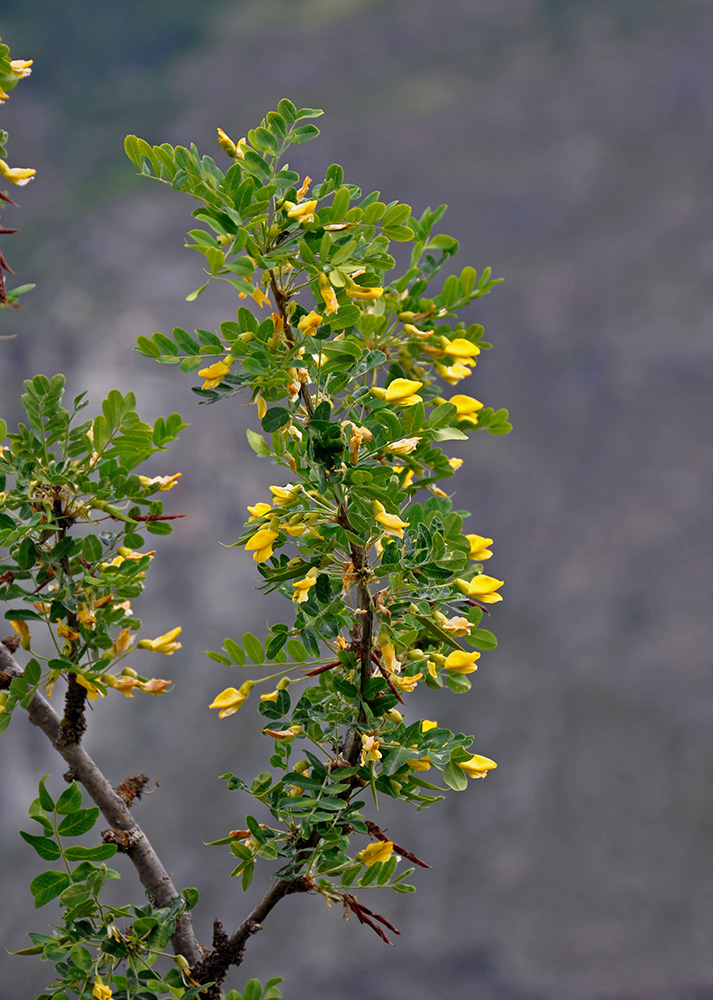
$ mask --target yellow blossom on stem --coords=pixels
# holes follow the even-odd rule
[[[164,476],[158,476],[150,478],[143,476],[138,477],[142,485],[146,488],[158,485],[159,491],[167,491],[171,489],[177,484],[177,480],[183,474],[179,472],[175,474]]]
[[[369,867],[377,863],[387,861],[393,853],[394,845],[392,841],[379,841],[370,844],[356,855],[356,860],[362,863],[364,866]]]
[[[325,304],[325,313],[330,314],[337,311],[339,307],[335,292],[326,274],[320,273],[318,280],[320,294]]]
[[[425,757],[426,758],[410,759],[406,761],[408,767],[415,771],[424,771],[429,770],[431,766],[431,762],[429,758]]]
[[[217,127],[218,139],[219,144],[226,154],[232,157],[235,157],[237,151],[237,147],[234,141],[219,127]]]
[[[33,65],[33,60],[11,60],[11,69],[12,73],[20,78],[28,77],[31,73],[30,67]]]
[[[256,563],[265,561],[271,557],[273,553],[273,545],[279,533],[268,528],[264,528],[255,533],[245,546],[245,551],[253,551],[253,559]]]
[[[317,569],[313,567],[304,578],[293,583],[292,585],[295,590],[292,600],[296,603],[302,603],[308,600],[310,589],[316,585]]]
[[[10,623],[12,629],[19,635],[21,645],[24,650],[29,650],[31,642],[30,635],[30,631],[26,621],[22,620],[11,620]]]
[[[306,335],[313,335],[314,333],[322,323],[322,318],[320,314],[314,311],[310,311],[310,312],[302,316],[298,322],[297,329],[304,333]]]
[[[471,369],[463,364],[457,362],[450,366],[446,366],[441,364],[436,364],[436,369],[441,378],[450,384],[455,384],[471,374]]]
[[[387,450],[399,456],[404,456],[412,453],[417,447],[421,439],[419,435],[400,439],[392,442],[387,446]]]
[[[480,354],[480,348],[476,345],[464,338],[456,338],[450,341],[446,338],[442,338],[443,348],[448,355],[456,359],[465,359],[465,363],[471,366],[475,364],[475,357]]]
[[[469,635],[473,626],[465,617],[457,616],[448,619],[445,615],[438,611],[434,611],[433,615],[436,622],[442,629],[457,637]]]
[[[110,674],[103,674],[101,680],[108,687],[118,690],[128,698],[133,697],[132,690],[139,683],[137,677],[127,676],[123,676],[117,677]]]
[[[238,710],[246,700],[255,683],[252,681],[245,681],[238,690],[232,687],[226,689],[219,694],[209,706],[212,709],[219,709],[219,718],[226,718],[238,711]]]
[[[111,988],[105,985],[100,977],[97,976],[95,980],[92,992],[92,996],[98,1000],[112,1000],[113,994]]]
[[[296,193],[297,202],[301,202],[307,193],[312,180],[312,177],[306,176],[300,188]]]
[[[251,296],[254,300],[260,307],[269,306],[271,305],[270,299],[266,296],[262,290],[256,287],[251,294]]]
[[[37,171],[33,168],[10,168],[4,159],[0,159],[0,176],[17,186],[24,186],[32,180]]]
[[[273,510],[270,504],[264,502],[260,502],[252,506],[248,506],[247,509],[251,516],[250,516],[249,520],[254,520],[265,516]]]
[[[233,356],[228,353],[224,359],[198,371],[198,375],[204,379],[202,389],[213,389],[222,382],[225,376],[229,374],[235,360]]]
[[[467,776],[474,779],[486,777],[488,771],[497,767],[497,763],[488,758],[477,754],[466,760],[457,762],[458,766],[467,774]]]
[[[384,394],[382,398],[387,402],[396,404],[402,406],[410,406],[422,402],[422,397],[417,394],[423,383],[418,381],[402,378],[396,378],[383,390],[379,391],[378,395]]]
[[[423,674],[420,672],[410,676],[401,676],[392,674],[390,679],[399,690],[406,693],[411,693],[415,688],[419,681],[423,679]]]
[[[58,622],[57,631],[58,637],[73,640],[80,639],[80,634],[62,622],[58,617],[56,620]]]
[[[97,700],[98,695],[104,696],[103,694],[94,683],[80,674],[74,674],[77,683],[87,691],[87,697],[92,700]]]
[[[136,639],[130,633],[130,628],[125,628],[120,632],[110,649],[110,653],[113,658],[125,652],[133,643]]]
[[[473,426],[477,425],[477,419],[476,412],[483,408],[483,403],[471,396],[464,394],[457,394],[449,398],[448,402],[453,404],[457,407],[457,412],[456,416],[458,420],[472,424]]]
[[[172,655],[176,650],[181,648],[181,643],[174,641],[183,629],[179,626],[155,639],[147,640],[140,640],[137,645],[137,648],[147,649],[167,655]]]
[[[375,300],[382,297],[384,290],[382,287],[364,287],[355,285],[345,289],[347,296],[352,299],[369,300]]]
[[[93,611],[85,608],[78,611],[77,616],[78,621],[86,628],[92,630],[94,629],[96,622],[96,617]]]
[[[370,735],[362,734],[361,739],[362,744],[361,755],[361,764],[364,765],[368,759],[376,761],[381,759],[382,755],[379,749],[379,741],[374,736]]]
[[[448,463],[455,472],[463,465],[463,459],[453,457],[453,458],[448,459]]]
[[[289,206],[287,213],[288,217],[294,219],[300,224],[307,224],[314,221],[314,215],[317,204],[317,200],[311,200],[300,204],[293,204],[289,202],[284,202],[285,206]]]
[[[299,495],[300,491],[299,485],[287,484],[283,487],[275,486],[268,487],[274,496],[274,503],[280,506],[285,506],[295,501]]]
[[[495,603],[504,599],[496,591],[503,585],[504,581],[496,579],[488,575],[480,574],[472,579],[466,586],[465,593],[478,601],[485,603]],[[462,581],[456,581],[456,585],[463,591]]]
[[[375,520],[384,528],[385,533],[402,539],[404,530],[410,523],[403,520],[397,515],[389,514],[385,511],[385,506],[375,499],[372,503],[375,516]]]
[[[455,674],[467,674],[473,672],[477,669],[475,662],[480,656],[480,652],[468,652],[461,650],[455,650],[447,656],[444,664],[444,668]]]
[[[421,723],[421,732],[424,733],[438,727],[437,721],[424,719]]]
[[[401,662],[397,659],[393,645],[387,642],[381,642],[381,658],[383,666],[391,673],[400,673],[401,669]]]
[[[484,537],[476,534],[467,534],[466,537],[470,544],[470,559],[478,561],[482,561],[491,557],[493,552],[488,547],[493,544],[493,539]]]
[[[137,685],[142,692],[154,695],[162,694],[167,687],[169,687],[172,681],[158,678],[152,678],[146,681],[139,681]]]

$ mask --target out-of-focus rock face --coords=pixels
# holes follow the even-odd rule
[[[444,229],[461,240],[461,260],[508,279],[474,313],[496,346],[481,359],[467,389],[488,404],[510,407],[516,431],[507,439],[475,438],[454,484],[460,504],[475,512],[468,529],[496,538],[492,571],[506,579],[505,602],[491,610],[500,648],[482,658],[472,697],[420,701],[426,715],[478,735],[478,750],[499,760],[498,772],[425,816],[422,824],[384,806],[381,823],[435,867],[418,878],[419,895],[379,901],[405,935],[394,951],[310,899],[288,900],[251,945],[244,975],[288,974],[286,997],[302,1000],[318,995],[428,1000],[446,995],[502,1000],[653,1000],[713,996],[713,860],[711,605],[710,555],[705,546],[711,480],[710,423],[713,220],[710,173],[713,145],[713,9],[698,3],[628,3],[425,0],[271,0],[225,7],[212,41],[177,65],[165,82],[180,110],[149,141],[196,142],[217,156],[215,125],[240,136],[283,96],[326,109],[320,142],[293,151],[292,166],[317,178],[333,159],[344,164],[348,179],[421,207],[450,202]],[[230,295],[210,289],[193,305],[182,300],[201,280],[200,261],[180,249],[192,204],[148,182],[48,231],[42,229],[43,177],[58,196],[67,187],[51,163],[52,120],[35,106],[36,141],[22,133],[23,106],[8,104],[13,141],[40,170],[34,189],[23,189],[23,269],[41,282],[22,313],[10,318],[18,340],[0,344],[2,416],[15,416],[18,381],[39,371],[67,370],[73,393],[88,385],[95,402],[111,387],[134,388],[148,416],[179,409],[193,425],[154,471],[185,473],[167,501],[172,511],[189,513],[155,559],[144,621],[161,632],[183,623],[185,648],[168,662],[179,690],[158,702],[99,705],[103,734],[88,743],[116,781],[143,769],[162,786],[137,809],[179,883],[201,886],[205,939],[215,911],[230,926],[245,912],[238,888],[224,882],[230,859],[199,844],[222,835],[248,807],[211,776],[232,769],[248,774],[264,752],[249,715],[218,723],[204,706],[230,679],[201,653],[248,627],[259,633],[272,609],[251,593],[252,565],[240,550],[228,550],[247,503],[264,498],[272,473],[246,449],[244,430],[254,413],[241,405],[194,406],[190,380],[130,353],[135,336],[178,325],[212,327],[236,310]],[[31,796],[35,771],[62,770],[18,719],[8,734],[0,792],[0,819],[7,870],[20,871],[32,852],[11,833]],[[22,947],[17,926],[44,927],[44,913],[33,915],[28,891],[5,879],[2,941],[8,949]],[[17,992],[45,971],[5,957],[3,977]]]

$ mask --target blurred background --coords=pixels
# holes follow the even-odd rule
[[[516,430],[505,439],[475,435],[455,485],[459,503],[475,512],[467,529],[496,539],[489,571],[506,581],[504,602],[491,610],[499,649],[483,656],[471,697],[421,695],[418,711],[477,737],[477,750],[499,761],[498,771],[418,818],[383,806],[378,822],[434,867],[417,875],[418,895],[380,897],[377,905],[403,932],[394,950],[310,897],[287,899],[271,916],[230,983],[285,974],[285,998],[546,1000],[705,1000],[713,997],[713,713],[710,542],[711,416],[713,261],[713,5],[702,0],[160,0],[114,3],[3,0],[0,33],[16,58],[34,58],[33,71],[1,109],[12,165],[37,167],[35,183],[18,190],[2,224],[23,228],[2,246],[20,282],[38,281],[22,309],[3,314],[0,350],[0,413],[13,425],[23,378],[64,371],[70,397],[87,387],[96,406],[110,388],[134,389],[147,419],[178,410],[192,423],[151,474],[184,473],[166,508],[187,515],[158,549],[141,615],[149,636],[183,624],[183,650],[158,666],[177,686],[165,700],[108,698],[86,742],[114,784],[143,770],[160,785],[135,811],[179,884],[201,888],[198,933],[207,943],[214,915],[232,930],[266,887],[258,878],[247,900],[226,876],[233,866],[226,850],[201,846],[241,823],[249,804],[215,777],[226,770],[252,775],[266,753],[255,715],[219,722],[206,704],[236,676],[203,655],[226,637],[264,630],[271,606],[252,592],[253,566],[241,551],[222,548],[239,534],[246,504],[264,499],[272,472],[246,448],[247,406],[197,406],[187,377],[131,352],[136,336],[180,326],[213,328],[236,313],[231,293],[212,286],[193,304],[183,300],[202,280],[200,257],[182,248],[193,202],[137,175],[121,149],[127,131],[153,142],[191,143],[220,160],[216,125],[238,139],[282,98],[326,109],[319,141],[293,149],[291,166],[319,180],[330,162],[343,163],[347,180],[422,209],[448,202],[443,228],[462,243],[458,261],[507,279],[471,312],[496,346],[481,358],[468,390],[489,405],[509,407]],[[25,929],[44,931],[53,905],[35,914],[26,881],[36,873],[34,851],[16,836],[42,772],[60,789],[62,765],[19,716],[4,739],[0,789],[0,940],[8,951],[26,946]],[[29,997],[48,983],[51,968],[0,952],[3,995]],[[141,900],[131,869],[120,861],[122,894]]]

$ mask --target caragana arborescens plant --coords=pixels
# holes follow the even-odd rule
[[[185,425],[178,413],[146,425],[136,413],[134,396],[111,391],[95,418],[81,421],[82,396],[68,412],[61,405],[64,378],[38,376],[26,383],[27,424],[8,436],[1,453],[0,540],[4,548],[0,579],[14,633],[0,648],[3,729],[19,704],[44,731],[68,764],[68,786],[55,798],[43,778],[29,814],[38,826],[21,836],[52,866],[30,884],[37,906],[58,898],[64,921],[49,934],[32,933],[30,952],[55,963],[55,981],[39,998],[218,998],[230,967],[241,965],[248,942],[280,899],[294,892],[322,895],[388,941],[397,928],[360,898],[368,887],[410,893],[409,875],[424,862],[379,829],[375,807],[381,797],[398,799],[420,811],[497,766],[470,737],[414,713],[411,694],[419,684],[448,693],[467,693],[481,652],[496,647],[494,634],[480,625],[483,613],[500,600],[501,581],[483,570],[493,540],[463,528],[468,511],[454,510],[446,485],[462,463],[447,450],[476,431],[506,434],[509,416],[458,390],[488,345],[469,308],[497,282],[467,266],[453,273],[456,239],[435,231],[446,206],[414,216],[411,207],[346,184],[336,163],[315,186],[283,161],[290,147],[319,134],[311,120],[322,113],[284,101],[239,143],[217,130],[227,170],[196,150],[126,138],[126,151],[139,171],[197,199],[189,245],[203,255],[208,281],[228,281],[240,301],[236,316],[211,329],[138,337],[138,351],[189,376],[199,403],[214,404],[239,396],[255,405],[256,427],[246,432],[251,449],[277,466],[269,496],[256,497],[236,546],[251,555],[262,590],[282,593],[289,611],[262,636],[229,637],[208,657],[240,678],[228,681],[209,707],[229,719],[248,701],[257,707],[270,749],[268,767],[254,778],[240,764],[222,778],[249,808],[243,825],[215,841],[234,855],[233,874],[246,890],[255,876],[266,884],[265,895],[237,927],[227,929],[216,919],[211,946],[198,944],[189,918],[198,890],[177,891],[130,810],[146,779],[133,776],[114,789],[82,747],[86,698],[97,700],[112,692],[162,694],[170,682],[145,671],[136,649],[172,655],[180,646],[178,626],[155,639],[137,638],[141,624],[133,609],[154,553],[144,550],[144,533],[170,533],[172,520],[157,497],[178,485],[178,474],[149,478],[138,473],[142,461],[169,443]],[[105,862],[124,852],[136,867],[149,901],[119,908],[100,898],[105,880],[119,876]],[[228,992],[226,1000],[267,1000],[281,996],[277,979]],[[411,245],[407,269],[395,279],[391,241]],[[87,847],[71,841],[92,829],[101,811],[110,826]],[[174,958],[168,972],[155,960],[172,945]],[[64,688],[62,715],[46,700]],[[22,668],[13,654],[20,643],[29,656]],[[95,804],[86,807],[81,785]]]

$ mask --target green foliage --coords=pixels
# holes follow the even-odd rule
[[[412,716],[411,694],[419,684],[460,695],[470,690],[477,659],[498,642],[480,623],[486,605],[498,603],[502,582],[482,571],[492,540],[463,530],[467,511],[456,510],[443,486],[461,465],[447,450],[481,428],[497,435],[509,432],[508,412],[449,388],[472,376],[486,344],[482,327],[466,312],[496,285],[489,268],[452,270],[458,241],[436,230],[446,206],[414,215],[412,207],[345,182],[343,167],[333,163],[313,188],[283,161],[291,148],[316,138],[319,111],[284,100],[238,143],[217,130],[227,170],[192,146],[152,145],[129,135],[125,151],[140,173],[186,193],[198,202],[188,245],[200,254],[207,280],[187,297],[194,301],[214,279],[231,284],[240,299],[237,314],[214,330],[174,331],[138,337],[137,351],[202,383],[191,386],[200,404],[216,404],[243,393],[255,405],[259,429],[247,430],[248,445],[258,457],[270,459],[278,471],[269,499],[256,500],[234,545],[252,554],[263,591],[279,591],[289,602],[288,622],[274,622],[263,638],[248,632],[206,655],[222,668],[249,672],[248,679],[224,689],[211,704],[226,719],[243,707],[257,685],[266,685],[256,705],[269,742],[268,767],[252,779],[226,772],[227,788],[252,801],[243,826],[211,842],[230,851],[231,874],[246,890],[268,865],[283,891],[315,892],[353,913],[386,941],[390,922],[360,902],[351,890],[415,891],[402,860],[429,867],[382,832],[369,816],[383,795],[423,810],[497,765],[473,750],[473,737]],[[161,693],[169,681],[144,677],[125,664],[140,625],[130,603],[140,596],[153,553],[139,551],[145,533],[169,533],[172,517],[155,497],[176,485],[180,473],[150,478],[135,471],[186,427],[178,413],[146,424],[137,413],[134,394],[111,391],[92,420],[83,418],[84,393],[63,408],[64,377],[28,379],[22,401],[28,419],[13,433],[0,421],[0,597],[29,661],[0,694],[0,732],[16,707],[30,708],[36,693],[66,682],[70,697],[99,699],[111,691]],[[51,937],[33,935],[30,950],[55,963],[57,981],[46,997],[120,998],[194,997],[205,986],[206,971],[181,959],[164,977],[154,970],[154,959],[166,949],[180,913],[198,904],[198,891],[186,888],[169,907],[111,907],[99,899],[115,844],[67,844],[66,840],[91,834],[99,807],[86,807],[74,782],[54,800],[43,779],[29,813],[40,830],[20,834],[42,860],[57,866],[36,876],[30,887],[37,907],[58,899],[64,920]],[[251,981],[225,1000],[277,1000],[281,980]],[[170,655],[180,647],[176,628],[157,638],[138,640],[137,648]],[[410,245],[406,271],[395,277],[391,241]]]

